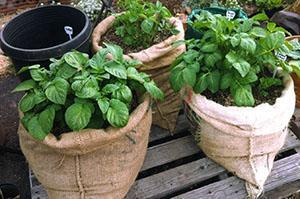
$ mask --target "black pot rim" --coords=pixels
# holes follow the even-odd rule
[[[36,61],[48,59],[53,57],[57,57],[61,55],[61,50],[58,50],[63,48],[67,51],[78,48],[85,42],[89,39],[92,32],[91,22],[86,14],[80,10],[72,6],[66,5],[48,5],[46,6],[38,7],[22,13],[16,16],[12,19],[4,27],[0,32],[1,47],[4,52],[13,58],[21,60],[25,59],[29,61]],[[58,45],[46,48],[36,49],[26,49],[15,47],[7,43],[4,38],[3,33],[6,29],[10,23],[14,22],[15,19],[21,17],[37,10],[44,9],[50,7],[60,7],[71,8],[81,13],[85,16],[85,20],[86,22],[81,32],[72,39]],[[36,56],[37,52],[39,55],[38,59]],[[50,57],[46,55],[52,54],[53,55]],[[84,41],[83,38],[87,38]]]

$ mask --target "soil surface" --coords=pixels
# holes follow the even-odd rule
[[[274,86],[267,90],[267,91],[269,94],[269,95],[265,97],[260,95],[259,92],[259,91],[255,86],[253,89],[253,94],[255,101],[255,106],[256,106],[263,103],[268,103],[271,105],[275,104],[277,98],[280,97],[284,88],[283,86]],[[231,96],[229,91],[225,92],[224,91],[220,91],[214,94],[213,95],[210,91],[206,91],[202,94],[205,96],[209,99],[214,101],[224,106],[235,106],[233,98]]]
[[[115,29],[113,28],[112,28],[104,35],[103,40],[103,42],[116,44],[117,45],[121,46],[123,49],[125,54],[136,52],[138,52],[146,48],[142,46],[137,47],[129,46],[123,43],[122,38],[116,35],[115,33]],[[164,32],[159,32],[159,33],[155,38],[153,42],[153,44],[156,44],[161,42],[165,40],[172,35],[170,34],[172,33]],[[147,48],[150,47],[149,45]]]

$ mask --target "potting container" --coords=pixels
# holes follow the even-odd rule
[[[284,144],[288,129],[289,122],[294,112],[295,95],[292,78],[288,76],[284,78],[285,89],[282,92],[281,97],[277,98],[274,105],[264,103],[254,107],[242,107],[230,106],[226,107],[211,100],[200,94],[195,94],[190,88],[182,91],[185,107],[185,113],[191,125],[193,134],[198,145],[207,156],[228,170],[246,181],[246,187],[250,198],[256,198],[262,193],[264,184],[272,169],[274,158]]]
[[[163,101],[157,101],[153,109],[153,124],[157,125],[170,131],[174,131],[176,125],[177,117],[181,108],[181,102],[179,94],[173,91],[169,82],[170,66],[174,60],[186,50],[185,44],[179,45],[172,45],[178,41],[184,40],[184,31],[182,22],[178,18],[174,18],[174,17],[169,19],[171,23],[175,26],[179,33],[171,36],[164,41],[153,45],[148,48],[135,53],[131,52],[124,56],[125,59],[133,59],[138,60],[144,64],[137,70],[145,72],[151,76],[151,77],[162,91],[165,93],[165,97]],[[102,48],[102,42],[105,35],[113,25],[113,24],[117,16],[109,16],[100,22],[96,27],[93,32],[92,39],[93,51],[96,52]]]
[[[106,199],[123,199],[131,186],[134,182],[143,164],[147,148],[152,119],[152,111],[149,97],[146,97],[144,101],[131,113],[128,123],[125,127],[121,128],[93,129],[85,129],[78,132],[71,132],[62,134],[59,139],[50,133],[43,141],[39,141],[33,138],[25,129],[21,123],[19,126],[20,146],[30,166],[38,180],[47,191],[49,199],[89,199],[93,198]]]
[[[83,52],[89,52],[89,40],[92,30],[91,24],[87,16],[80,10],[70,6],[54,5],[52,6],[47,6],[36,8],[21,14],[12,19],[3,29],[0,36],[2,49],[12,60],[17,70],[24,66],[35,64],[41,64],[45,65],[49,64],[48,60],[51,58],[56,58],[60,57],[65,53],[73,49]],[[71,35],[67,34],[66,29],[67,28],[71,29],[69,33],[73,33]]]
[[[197,31],[192,27],[189,24],[189,22],[191,22],[195,20],[195,16],[200,14],[202,10],[207,11],[213,14],[219,14],[223,16],[226,16],[226,13],[229,11],[233,11],[235,14],[234,19],[239,18],[243,19],[247,19],[248,18],[246,13],[243,10],[239,9],[228,8],[218,7],[208,7],[206,8],[200,9],[196,9],[192,11],[192,12],[189,16],[187,22],[188,22],[187,29],[185,35],[185,39],[193,39],[191,38],[200,39],[203,35],[203,33]]]

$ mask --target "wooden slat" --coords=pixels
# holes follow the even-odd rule
[[[178,116],[176,127],[175,131],[172,133],[165,129],[163,129],[157,126],[152,125],[149,141],[150,142],[156,141],[173,135],[189,130],[188,129],[188,123],[186,119],[184,114],[182,114]]]
[[[296,199],[299,199],[300,197],[300,178],[299,180],[291,182],[272,190],[265,193],[263,197],[265,199],[270,199],[279,198],[284,199],[282,198],[287,198],[291,195],[295,195]],[[297,195],[299,196],[297,197],[296,197]],[[290,199],[292,199],[291,196]],[[299,194],[295,194],[296,193],[297,193]]]
[[[197,153],[201,151],[200,150],[198,146],[196,145],[194,140],[192,136],[187,136],[185,137],[173,140],[169,142],[165,143],[152,147],[149,148],[146,157],[142,171],[171,162],[175,160],[183,158]]]
[[[233,199],[231,198],[238,199],[242,199],[246,198],[247,194],[245,188],[244,182],[236,177],[232,177],[209,185],[186,193],[175,197],[172,199],[195,199],[204,198],[211,199],[216,198]],[[296,154],[291,156],[275,162],[274,167],[264,187],[265,191],[269,191],[288,183],[296,181],[300,179],[300,154]]]
[[[207,158],[204,158],[175,168],[174,168],[136,181],[134,185],[128,194],[127,199],[136,198],[159,198],[183,189],[187,188],[196,183],[198,183],[226,172],[224,168],[213,162]],[[300,142],[293,136],[289,132],[286,143],[281,151],[286,151],[296,147],[300,146]]]

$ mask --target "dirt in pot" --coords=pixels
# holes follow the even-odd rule
[[[146,48],[142,46],[136,47],[125,45],[121,37],[116,35],[115,33],[115,29],[113,28],[112,28],[104,35],[103,40],[104,43],[112,43],[118,45],[122,47],[124,51],[124,54],[133,53],[138,52]],[[153,44],[156,44],[161,42],[172,36],[172,33],[168,31],[163,31],[165,32],[159,32],[154,39]]]
[[[259,105],[263,103],[269,103],[270,105],[274,105],[276,101],[276,99],[280,97],[284,88],[284,86],[273,86],[271,87],[267,90],[265,91],[269,94],[266,96],[262,96],[260,93],[260,91],[257,86],[255,87],[253,87],[253,94],[255,101],[255,106]],[[209,99],[218,103],[224,106],[235,106],[234,101],[231,95],[230,96],[230,91],[220,91],[214,94],[213,95],[210,91],[206,91],[202,93],[205,96]]]

